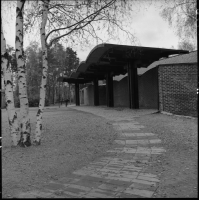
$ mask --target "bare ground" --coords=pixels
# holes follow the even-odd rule
[[[20,191],[26,191],[34,189],[34,187],[41,188],[44,184],[50,180],[55,180],[63,177],[79,167],[84,167],[88,162],[100,157],[110,148],[112,143],[116,136],[116,134],[112,127],[108,124],[106,120],[101,117],[95,116],[91,114],[78,111],[68,108],[55,108],[51,109],[46,109],[43,116],[44,130],[41,146],[33,146],[26,148],[19,148],[21,147],[11,148],[11,143],[8,128],[7,114],[5,110],[2,111],[2,135],[3,139],[2,144],[2,198],[12,197]],[[34,132],[36,111],[38,109],[32,108],[30,110],[32,133]]]
[[[85,165],[90,161],[104,155],[107,149],[111,148],[113,140],[115,139],[117,134],[109,124],[107,119],[84,112],[77,111],[69,108],[62,110],[58,108],[46,109],[44,116],[44,132],[41,146],[36,147],[32,146],[29,148],[10,148],[10,138],[8,130],[7,114],[4,109],[2,113],[2,123],[3,147],[2,155],[3,197],[13,197],[19,191],[26,191],[34,189],[34,187],[41,187],[50,180],[55,180],[65,176],[74,170]],[[138,116],[135,120],[146,127],[148,131],[157,134],[162,141],[161,145],[166,149],[166,153],[158,156],[152,157],[149,164],[146,168],[146,172],[159,174],[161,182],[154,197],[165,198],[169,198],[190,197],[194,198],[198,197],[198,142],[198,118],[188,118],[181,116],[168,115],[157,113]],[[34,132],[36,109],[31,109],[32,132]],[[121,113],[126,110],[129,114],[130,110],[116,108],[111,110]]]
[[[152,158],[150,164],[147,168],[147,171],[160,175],[160,179],[161,181],[158,189],[157,189],[155,197],[160,198],[180,198],[178,197],[187,198],[198,198],[198,129],[197,118],[188,118],[183,116],[169,115],[157,113],[154,113],[137,118],[136,120],[145,126],[150,131],[158,135],[158,136],[162,141],[162,146],[166,149],[166,153],[162,155]]]

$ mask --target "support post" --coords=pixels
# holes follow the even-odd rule
[[[79,94],[79,83],[76,82],[75,85],[75,90],[76,102],[76,106],[79,106],[80,105]]]
[[[94,82],[94,106],[98,106],[99,104],[99,92],[98,83],[98,79],[94,79],[93,84]]]
[[[137,68],[135,63],[131,62],[132,63],[128,63],[128,69],[127,67],[128,75],[128,81],[129,97],[129,108],[132,109],[138,109],[139,107],[139,98],[138,85],[138,81]]]
[[[106,95],[107,103],[107,107],[114,107],[114,100],[113,85],[113,78],[110,72],[108,74],[107,72],[106,79]]]

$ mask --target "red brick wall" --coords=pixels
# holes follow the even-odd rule
[[[158,74],[159,78],[159,108],[161,111],[165,111],[170,113],[189,116],[197,116],[197,96],[196,92],[197,86],[197,65],[195,64],[183,64],[179,65],[163,65],[159,66]]]

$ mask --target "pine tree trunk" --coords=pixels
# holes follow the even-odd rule
[[[46,87],[47,79],[48,64],[47,57],[47,46],[45,40],[45,28],[47,20],[48,12],[48,6],[50,1],[49,0],[45,0],[41,3],[43,4],[42,15],[42,21],[40,31],[41,42],[42,50],[42,62],[43,66],[42,75],[42,80],[40,88],[40,97],[39,108],[36,117],[36,127],[34,137],[34,142],[33,140],[34,145],[40,145],[41,143],[42,124],[42,116],[45,104]]]
[[[18,0],[17,2],[16,15],[16,38],[15,42],[16,50],[16,56],[18,72],[19,95],[20,103],[20,111],[21,119],[20,123],[21,133],[20,137],[19,146],[23,147],[27,147],[31,145],[30,134],[31,131],[29,113],[29,108],[27,94],[26,70],[24,59],[23,42],[23,10],[25,2],[25,0]]]
[[[10,132],[12,140],[12,146],[17,146],[19,139],[19,128],[17,116],[17,112],[15,110],[14,103],[13,88],[13,84],[12,80],[10,64],[8,58],[9,55],[8,54],[6,50],[6,42],[4,36],[2,26],[2,22],[1,24],[1,67],[3,74],[5,90],[6,108],[8,114],[8,118],[10,130]]]

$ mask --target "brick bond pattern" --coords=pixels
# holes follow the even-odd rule
[[[131,118],[120,118],[116,117],[112,124],[115,130],[119,131],[118,137],[114,142],[114,148],[107,151],[107,156],[90,163],[85,167],[83,167],[78,170],[74,171],[71,175],[58,180],[49,182],[44,188],[29,192],[18,194],[17,198],[139,198],[143,197],[148,198],[152,197],[158,186],[159,181],[160,181],[157,175],[149,173],[145,173],[146,165],[151,157],[152,156],[164,153],[165,151],[161,146],[161,140],[154,134],[146,131],[143,126],[138,123]],[[77,109],[82,109],[80,108],[74,107]]]
[[[197,65],[195,64],[182,64],[180,65],[163,65],[159,66],[158,77],[159,75],[159,96],[160,110],[175,114],[193,116],[197,116],[197,96],[196,92],[197,86]]]

